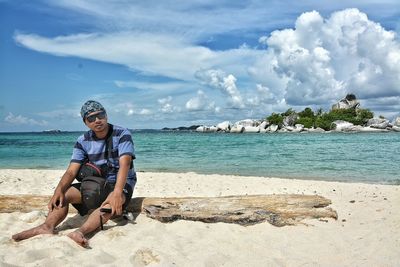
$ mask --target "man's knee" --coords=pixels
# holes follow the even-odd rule
[[[73,204],[78,204],[82,203],[81,193],[78,189],[73,186],[70,186],[65,195],[67,202]]]

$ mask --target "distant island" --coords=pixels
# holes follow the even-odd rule
[[[185,131],[208,132],[218,132],[241,133],[247,132],[254,133],[281,132],[329,132],[333,131],[338,132],[389,132],[391,131],[400,132],[400,117],[398,117],[392,122],[382,116],[375,118],[373,113],[368,109],[360,108],[360,103],[354,94],[347,94],[346,97],[334,104],[329,112],[324,112],[321,108],[314,112],[309,106],[299,113],[290,108],[286,112],[280,113],[274,113],[262,119],[246,119],[238,121],[234,123],[227,121],[222,122],[216,125],[209,126],[205,125],[193,125],[189,127],[163,128],[164,131]]]
[[[58,129],[51,129],[42,131],[44,133],[61,133],[62,131]]]

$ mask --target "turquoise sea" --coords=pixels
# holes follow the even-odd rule
[[[400,133],[394,133],[288,133],[258,134],[197,133],[193,132],[175,132],[151,130],[132,131],[135,144],[136,154],[135,167],[137,171],[188,172],[242,175],[339,181],[393,184],[400,184]],[[75,140],[82,132],[65,132],[61,133],[0,133],[0,168],[20,168],[63,169],[67,167]]]

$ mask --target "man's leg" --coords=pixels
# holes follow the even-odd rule
[[[105,223],[111,218],[111,214],[107,213],[101,213],[100,211],[100,207],[99,207],[91,213],[85,223],[78,229],[73,232],[71,232],[68,236],[81,246],[86,247],[88,246],[88,241],[85,237],[85,235],[90,233],[100,228],[100,215],[102,218],[102,222]],[[111,206],[107,205],[103,207],[106,208],[111,208]],[[126,201],[126,197],[127,196],[123,195],[124,199],[124,203]]]
[[[16,234],[11,237],[16,241],[19,241],[30,238],[37,235],[44,234],[54,234],[54,230],[56,226],[62,222],[66,217],[68,213],[69,203],[81,203],[81,195],[79,190],[74,187],[70,187],[67,191],[65,195],[65,199],[66,201],[65,205],[61,208],[56,208],[49,212],[47,217],[44,223],[38,226]]]

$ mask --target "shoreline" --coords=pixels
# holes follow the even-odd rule
[[[54,266],[68,262],[67,266],[105,264],[116,266],[144,266],[151,264],[158,266],[192,266],[195,261],[197,266],[263,266],[267,265],[280,266],[300,266],[304,265],[329,266],[333,265],[348,266],[372,265],[379,266],[396,266],[400,259],[398,252],[400,248],[400,208],[400,185],[390,185],[287,179],[263,177],[184,173],[139,172],[133,197],[167,197],[248,195],[265,194],[295,194],[320,195],[332,201],[331,208],[337,211],[339,220],[306,220],[303,225],[279,227],[273,226],[266,222],[247,227],[223,223],[206,223],[187,221],[179,221],[171,223],[161,223],[139,214],[133,223],[123,224],[112,221],[107,224],[105,231],[100,231],[89,240],[92,249],[88,250],[81,248],[65,236],[80,224],[82,219],[78,214],[72,213],[57,235],[36,237],[17,243],[10,240],[11,234],[37,225],[45,220],[45,212],[41,211],[4,213],[0,213],[0,265],[14,264],[31,266],[40,265],[49,265]],[[36,194],[51,195],[64,170],[10,169],[2,169],[0,173],[0,194]],[[24,255],[17,259],[12,255]]]
[[[292,180],[307,181],[326,182],[350,184],[358,184],[381,185],[387,185],[400,186],[400,179],[395,179],[388,181],[380,181],[364,180],[360,181],[350,180],[342,179],[344,180],[336,180],[332,177],[311,177],[307,176],[301,177],[295,176],[297,177],[281,176],[283,177],[273,176],[254,175],[238,174],[210,173],[202,173],[194,171],[164,171],[151,170],[147,171],[139,170],[141,171],[135,170],[138,175],[143,173],[144,174],[152,173],[165,174],[184,174],[186,173],[200,175],[217,175],[222,177],[226,176],[230,177],[247,178],[249,177],[254,178],[273,179]],[[18,171],[23,170],[46,171],[64,172],[66,168],[64,169],[43,168],[43,167],[32,168],[16,167],[8,168],[4,168],[0,167],[0,171]]]

